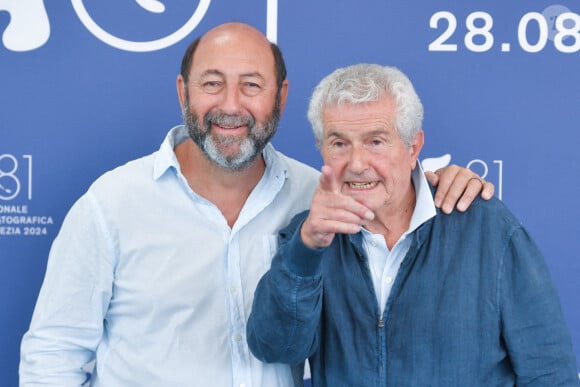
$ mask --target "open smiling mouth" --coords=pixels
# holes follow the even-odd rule
[[[349,182],[347,183],[350,188],[357,190],[364,190],[373,188],[379,183],[375,181],[376,182]]]
[[[245,127],[245,125],[228,126],[222,125],[215,125],[222,129],[237,129],[243,127]]]

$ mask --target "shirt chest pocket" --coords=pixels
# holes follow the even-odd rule
[[[278,246],[278,242],[277,235],[272,234],[270,235],[264,235],[262,238],[262,260],[265,270],[269,270],[273,258],[276,253]]]

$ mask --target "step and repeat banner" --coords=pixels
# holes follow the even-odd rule
[[[68,209],[98,175],[122,163],[157,150],[167,130],[181,121],[175,84],[183,52],[191,40],[216,25],[228,21],[243,21],[255,26],[280,45],[287,62],[291,96],[274,143],[282,151],[319,169],[321,164],[305,114],[310,93],[319,80],[335,68],[359,62],[371,62],[398,66],[411,77],[425,106],[426,145],[422,154],[426,166],[437,167],[452,163],[470,167],[495,184],[497,194],[526,225],[544,252],[559,292],[578,358],[580,354],[580,203],[580,2],[576,0],[420,0],[400,1],[202,0],[198,1],[116,0],[0,0],[0,251],[0,386],[17,386],[20,339],[27,329],[46,266],[48,251]]]

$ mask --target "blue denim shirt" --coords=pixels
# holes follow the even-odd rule
[[[477,199],[466,213],[455,212],[449,216],[439,214],[425,223],[414,232],[411,246],[400,268],[383,314],[380,314],[360,234],[337,235],[329,248],[315,250],[303,245],[298,231],[307,213],[300,214],[280,234],[280,247],[270,270],[259,282],[247,328],[248,342],[253,353],[263,361],[296,364],[309,357],[313,387],[371,386],[462,386],[579,386],[575,356],[556,292],[541,253],[524,228],[502,203],[495,198],[489,201]]]

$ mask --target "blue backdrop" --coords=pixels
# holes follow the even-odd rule
[[[45,270],[49,248],[68,209],[98,175],[122,163],[157,149],[169,127],[181,123],[175,84],[182,53],[192,38],[225,21],[243,21],[258,27],[282,48],[289,68],[290,98],[274,144],[282,151],[319,168],[320,162],[305,115],[309,94],[320,79],[334,68],[359,62],[374,62],[398,66],[411,77],[425,106],[426,144],[422,158],[449,157],[432,160],[434,166],[447,160],[474,169],[496,185],[496,193],[527,226],[545,254],[559,292],[577,353],[580,359],[580,313],[577,299],[580,294],[580,220],[580,151],[580,3],[576,0],[562,0],[555,4],[547,0],[462,0],[356,1],[328,0],[164,1],[74,0],[70,1],[0,0],[0,279],[0,386],[16,386],[20,339],[27,328]]]

